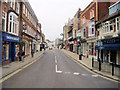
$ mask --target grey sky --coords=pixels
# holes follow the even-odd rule
[[[82,10],[93,0],[28,0],[30,3],[33,9],[37,16],[39,21],[42,25],[42,30],[46,37],[47,38],[45,39],[54,40],[60,36],[60,35],[63,31],[63,27],[68,20],[68,18],[73,18],[78,9],[81,8]]]

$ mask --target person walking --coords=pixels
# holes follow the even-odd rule
[[[18,52],[19,61],[22,61],[21,57],[22,55],[21,51]]]
[[[23,61],[25,57],[25,53],[22,49],[22,61]]]
[[[34,50],[32,50],[31,53],[32,59],[34,56]]]

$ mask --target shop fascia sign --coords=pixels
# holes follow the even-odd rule
[[[20,42],[20,38],[19,37],[11,36],[13,35],[4,34],[4,40],[6,41],[19,42]]]
[[[10,36],[6,36],[6,39],[11,41],[15,41],[19,42],[21,40],[19,38]]]

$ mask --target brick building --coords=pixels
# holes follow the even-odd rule
[[[21,50],[19,51],[23,50],[24,51],[26,56],[30,55],[32,48],[35,51],[40,48],[36,46],[39,46],[37,45],[40,41],[39,42],[41,35],[41,24],[38,24],[38,20],[33,10],[28,1],[24,0],[20,1],[15,0],[11,1],[5,0],[4,1],[0,1],[1,5],[1,13],[2,17],[0,19],[2,23],[2,28],[1,26],[2,32],[2,62],[8,61],[9,62],[15,61],[17,56],[18,51]],[[22,48],[21,46],[21,42],[23,42],[25,43]]]
[[[80,27],[80,19],[81,9],[78,9],[78,10],[75,15],[73,19],[73,39],[74,43],[73,46],[73,52],[78,53],[79,47],[79,43],[77,43],[77,39],[78,40],[79,36],[77,36],[78,31],[79,33]],[[79,42],[80,41],[78,41],[78,42]]]
[[[18,2],[12,1],[14,2],[9,2],[6,0],[3,2],[0,1],[1,3],[2,9],[1,14],[2,12],[1,16],[2,15],[1,19],[2,21],[1,20],[2,24],[2,50],[1,48],[2,52],[2,62],[12,62],[16,60],[16,55],[19,49],[19,44],[21,39],[21,35],[19,31],[20,31],[20,22],[19,24],[20,20],[20,3]]]
[[[90,57],[95,56],[96,60],[97,59],[96,54],[99,52],[96,52],[95,47],[97,43],[98,37],[97,38],[98,32],[95,26],[97,21],[99,21],[104,18],[104,16],[108,15],[108,7],[112,4],[116,2],[104,2],[94,1],[92,2],[82,11],[81,16],[81,37],[82,49],[81,49],[83,54],[86,56],[92,58]]]
[[[23,48],[23,50],[24,50],[26,55],[29,55],[30,54],[32,49],[36,52],[37,37],[36,33],[37,35],[37,28],[38,20],[35,14],[28,1],[23,1],[22,3],[21,1],[22,9],[21,8],[22,15],[21,13],[22,17],[21,20],[22,18],[21,22],[22,21],[21,25],[24,26],[24,25],[27,26],[27,29],[25,30],[20,29],[22,30],[22,38],[26,40],[27,41],[29,42],[26,44],[25,45]]]

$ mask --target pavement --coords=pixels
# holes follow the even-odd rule
[[[103,72],[96,70],[95,71],[92,67],[92,59],[90,58],[82,57],[82,60],[79,60],[79,55],[77,54],[64,49],[60,50],[63,51],[63,52],[76,60],[84,66],[88,68],[90,70],[105,77],[111,79],[116,80],[114,81],[119,81],[120,79],[120,77],[116,76],[112,76],[111,73]]]
[[[10,63],[6,65],[4,65],[1,67],[0,68],[2,68],[2,77],[4,77],[11,73],[24,66],[31,62],[42,55],[44,51],[39,52],[41,51],[35,53],[33,58],[32,59],[31,55],[27,57],[23,60],[20,62],[21,61],[17,61]]]
[[[37,58],[35,62],[34,62],[29,65],[24,66],[26,67],[21,68],[14,73],[9,75],[5,77],[5,80],[3,77],[2,87],[5,88],[118,88],[119,86],[119,84],[110,80],[105,79],[99,76],[98,75],[87,70],[76,62],[70,57],[62,51],[57,49],[53,49],[55,50],[50,50],[44,53],[41,57],[42,58]]]

